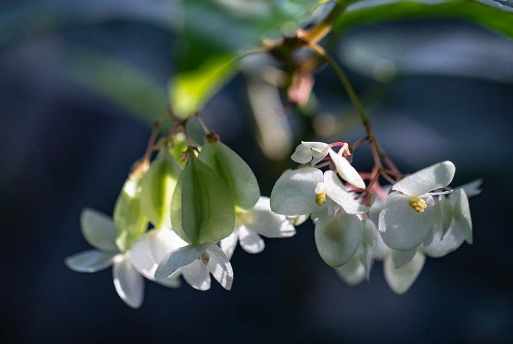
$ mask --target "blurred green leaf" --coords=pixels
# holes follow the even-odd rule
[[[379,0],[377,1],[362,1],[350,7],[347,12],[342,15],[335,25],[335,30],[345,30],[354,26],[374,23],[382,21],[400,19],[423,18],[451,18],[466,19],[482,25],[505,35],[513,39],[513,2],[510,0],[494,1],[490,0],[482,0],[478,2],[462,0],[454,0],[430,2],[420,1],[398,1],[392,2],[385,0]],[[485,5],[484,3],[495,5],[493,6]]]

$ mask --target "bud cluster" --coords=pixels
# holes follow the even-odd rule
[[[260,253],[265,246],[261,236],[279,239],[295,235],[295,228],[287,217],[271,213],[269,198],[261,197],[258,183],[249,166],[232,150],[221,142],[215,133],[208,132],[202,147],[190,146],[185,126],[182,122],[183,132],[173,133],[172,140],[162,140],[156,146],[160,151],[151,164],[144,160],[134,165],[134,169],[125,183],[116,203],[112,219],[92,209],[84,209],[81,218],[81,226],[84,237],[95,249],[79,253],[66,258],[65,263],[72,269],[79,272],[95,272],[113,266],[113,279],[116,290],[123,301],[131,307],[138,308],[143,303],[145,278],[171,288],[177,288],[181,285],[180,276],[196,290],[209,290],[211,283],[211,275],[227,290],[231,289],[234,275],[230,260],[238,242],[248,253]]]

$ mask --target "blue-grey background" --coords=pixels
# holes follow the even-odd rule
[[[454,186],[484,177],[483,194],[471,200],[475,242],[441,259],[428,259],[415,285],[403,296],[394,295],[384,281],[381,262],[376,264],[369,282],[354,288],[346,286],[316,253],[311,222],[300,226],[294,238],[267,240],[264,253],[252,256],[237,248],[232,263],[236,274],[232,291],[228,292],[215,283],[209,292],[199,292],[184,284],[179,290],[170,290],[146,281],[145,302],[140,310],[131,310],[115,294],[110,269],[94,274],[80,274],[67,269],[62,259],[89,246],[80,234],[79,217],[82,208],[92,207],[109,214],[132,163],[143,154],[151,127],[117,102],[80,82],[81,77],[101,73],[76,51],[96,51],[146,74],[164,93],[173,70],[171,55],[175,48],[169,31],[155,24],[159,16],[106,15],[100,1],[95,13],[81,13],[91,19],[76,22],[71,14],[68,22],[41,32],[6,31],[0,35],[0,216],[2,227],[0,342],[5,343],[354,343],[384,342],[407,343],[508,343],[513,339],[512,224],[513,64],[512,41],[470,24],[451,20],[411,21],[374,25],[351,31],[334,51],[364,100],[383,146],[403,171],[410,172],[441,160],[450,159],[458,166]],[[239,74],[209,104],[204,112],[205,121],[254,169],[264,195],[269,195],[273,184],[283,169],[292,166],[292,161],[270,161],[258,146],[244,78]],[[316,89],[324,119],[342,122],[341,130],[331,138],[352,142],[364,135],[362,129],[352,124],[353,112],[335,76],[325,67],[316,74]],[[385,85],[375,80],[363,55],[396,61],[397,78]],[[320,136],[294,111],[287,118],[295,133],[293,144]],[[359,170],[371,169],[371,156],[362,148],[354,163]],[[6,21],[21,2],[3,2],[0,17]],[[159,105],[148,110],[148,119],[160,116]]]

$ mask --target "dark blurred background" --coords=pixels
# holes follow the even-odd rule
[[[110,214],[131,164],[143,154],[152,122],[165,109],[167,81],[174,71],[171,56],[175,48],[171,22],[166,19],[162,0],[153,2],[154,8],[136,1],[111,1],[83,3],[61,17],[54,13],[71,9],[61,1],[45,7],[38,1],[4,1],[0,8],[0,196],[0,218],[2,222],[2,287],[0,343],[358,343],[379,342],[410,343],[511,343],[513,319],[512,193],[513,143],[513,41],[473,24],[456,20],[416,20],[370,25],[349,31],[332,52],[347,71],[363,101],[383,146],[403,171],[411,172],[440,160],[451,160],[458,166],[454,186],[484,177],[483,194],[470,200],[474,226],[474,242],[441,259],[428,259],[418,280],[406,294],[398,297],[387,287],[380,262],[375,265],[370,282],[353,288],[345,285],[317,254],[311,222],[299,226],[297,235],[289,240],[267,239],[264,253],[252,256],[237,248],[232,262],[236,278],[230,293],[214,282],[209,292],[199,292],[184,284],[179,290],[170,290],[146,280],[145,302],[139,311],[128,308],[115,293],[110,269],[94,274],[78,274],[65,267],[64,257],[89,248],[79,229],[79,214],[87,206]],[[250,75],[237,75],[207,106],[203,113],[206,122],[254,169],[264,195],[268,195],[282,170],[294,164],[287,158],[300,139],[356,141],[364,134],[335,75],[323,66],[315,76],[317,104],[312,111],[293,111],[286,117],[272,101],[276,91]],[[363,149],[354,158],[358,170],[371,169],[371,155]],[[267,99],[271,114],[265,119],[253,103]],[[28,19],[45,23],[44,30],[29,30]],[[266,137],[265,125],[276,129],[273,138]],[[274,149],[271,139],[282,144]]]

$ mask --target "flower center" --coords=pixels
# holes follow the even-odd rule
[[[322,206],[325,202],[326,204],[326,193],[324,187],[324,183],[318,183],[315,190],[316,196],[315,201],[318,206]]]
[[[412,208],[414,210],[418,213],[423,213],[427,207],[427,206],[426,202],[422,199],[418,197],[411,197],[409,200],[409,204]]]
[[[209,262],[210,258],[209,254],[206,252],[204,252],[200,257],[201,260],[204,265],[207,266]]]
[[[326,195],[325,191],[321,191],[323,192],[316,194],[316,196],[315,201],[318,206],[322,206],[325,202],[326,204]]]

